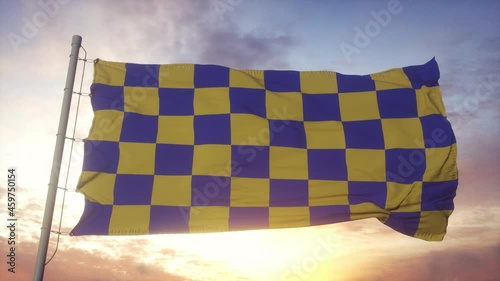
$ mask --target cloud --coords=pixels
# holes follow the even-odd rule
[[[485,122],[492,116],[498,116],[497,108],[499,107],[498,95],[500,88],[500,72],[498,71],[500,64],[500,56],[492,54],[500,47],[500,37],[485,39],[473,46],[463,47],[467,49],[466,56],[460,51],[452,50],[442,59],[441,68],[441,77],[440,82],[446,107],[450,120],[456,129],[460,129],[457,133],[469,136],[473,136],[478,131],[484,131],[485,127],[491,126],[495,124],[494,122]]]
[[[377,261],[376,266],[381,270],[374,270],[367,276],[363,276],[362,280],[371,281],[380,280],[384,280],[389,276],[397,276],[397,280],[404,281],[418,281],[422,280],[433,281],[441,281],[445,280],[454,281],[471,280],[480,281],[499,280],[500,276],[500,270],[498,267],[500,260],[500,243],[482,247],[474,248],[470,248],[465,245],[458,249],[432,251],[424,255],[420,256],[390,258],[386,258],[383,263]]]
[[[134,280],[155,281],[159,280],[180,281],[190,281],[190,279],[166,272],[159,264],[154,264],[141,262],[141,255],[147,256],[148,253],[144,250],[113,257],[100,253],[91,253],[84,250],[73,248],[64,249],[60,249],[56,256],[46,267],[44,276],[45,280],[58,281],[72,280],[75,281],[96,281],[100,280],[113,281],[130,281]],[[16,273],[7,275],[5,268],[2,268],[1,276],[8,277],[8,280],[17,281],[31,280],[33,276],[36,256],[37,243],[28,242],[21,242],[17,249],[16,262]],[[0,245],[7,245],[5,239],[0,239]]]
[[[237,68],[254,68],[266,66],[274,68],[287,68],[288,64],[284,61],[283,56],[284,50],[294,42],[290,37],[282,35],[261,36],[253,34],[248,34],[240,35],[229,30],[215,32],[208,36],[203,40],[199,49],[200,55],[199,54],[200,61],[217,64],[221,64]]]
[[[66,62],[60,59],[55,64],[53,59],[64,56],[69,52],[69,42],[73,34],[80,34],[83,38],[83,43],[92,58],[99,57],[103,59],[144,63],[215,63],[241,68],[264,67],[287,68],[285,56],[295,45],[292,36],[282,30],[271,30],[264,26],[254,27],[250,30],[243,31],[241,24],[235,19],[247,3],[234,1],[183,1],[178,2],[168,1],[153,1],[147,5],[131,0],[124,0],[119,6],[112,2],[86,1],[85,5],[77,1],[70,1],[60,6],[55,15],[49,18],[47,24],[39,27],[35,36],[19,47],[18,53],[14,54],[14,50],[7,46],[4,54],[8,54],[0,65],[0,70],[5,73],[12,72],[12,65],[18,71],[29,69],[33,71],[33,75],[40,73],[58,75],[65,72]],[[23,4],[24,16],[28,18],[43,10],[31,0]],[[12,29],[16,32],[24,26],[20,20]],[[221,2],[227,6],[220,6]]]
[[[118,5],[114,3],[88,0],[84,3],[77,1],[67,1],[62,5],[57,5],[57,9],[42,26],[36,27],[36,31],[25,41],[17,46],[17,54],[7,41],[1,46],[3,50],[0,71],[7,73],[13,70],[42,69],[44,74],[51,73],[64,73],[65,61],[57,59],[65,56],[69,51],[69,42],[73,34],[80,34],[83,38],[83,45],[88,49],[90,57],[100,57],[104,59],[135,62],[167,63],[172,62],[189,62],[208,63],[203,59],[223,58],[221,63],[247,60],[251,63],[274,61],[285,56],[283,41],[289,43],[291,37],[268,30],[253,30],[243,34],[237,21],[232,18],[236,16],[235,10],[241,12],[246,3],[233,1],[225,9],[215,4],[224,1],[151,1],[147,6],[137,1],[125,0]],[[25,23],[22,18],[30,20],[37,14],[46,13],[36,0],[29,0],[19,5],[22,12],[12,15],[12,23],[7,31],[22,35]],[[258,54],[251,57],[245,52],[259,50]],[[223,57],[226,52],[229,58]],[[285,46],[290,50],[290,45]]]

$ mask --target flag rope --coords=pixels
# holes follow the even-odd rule
[[[65,187],[57,187],[58,189],[70,192],[77,192],[77,189],[72,189]]]
[[[86,63],[93,63],[91,64],[95,63],[96,59],[88,59],[85,57],[83,58],[79,58],[77,59]]]
[[[73,90],[73,94],[75,94],[83,96],[91,96],[91,93],[80,92],[74,91]]]
[[[56,246],[54,251],[50,257],[45,264],[45,267],[54,258],[58,250],[60,239],[61,234],[63,234],[61,230],[65,204],[66,192],[73,191],[68,189],[69,172],[71,167],[71,162],[73,154],[74,142],[83,140],[80,138],[75,138],[78,119],[78,115],[80,107],[81,97],[84,96],[88,96],[91,94],[82,93],[83,83],[85,75],[86,65],[84,62],[82,69],[82,74],[81,74],[79,90],[77,91],[73,91],[73,94],[76,94],[78,96],[76,109],[75,120],[73,125],[73,129],[71,137],[67,137],[65,138],[71,141],[67,171],[64,186],[57,188],[63,190],[63,194],[61,206],[61,210],[58,227],[57,231],[52,230],[51,232],[57,234]],[[84,58],[78,58],[78,60],[86,62],[89,61],[93,62],[93,60],[87,59],[87,52],[83,46],[79,46],[84,52]],[[70,233],[64,233],[68,235]]]

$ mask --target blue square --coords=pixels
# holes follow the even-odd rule
[[[309,179],[324,180],[347,180],[347,174],[346,153],[344,149],[308,149],[308,167]]]
[[[192,175],[193,155],[193,146],[191,145],[158,144],[157,143],[155,154],[155,174],[160,175]]]
[[[376,149],[382,149],[385,147],[382,126],[380,120],[367,120],[365,121],[344,121],[343,124],[344,131],[346,144],[346,148]]]
[[[339,121],[341,120],[340,113],[338,94],[302,94],[303,99],[304,119],[306,121],[328,121],[332,120]]]
[[[377,206],[382,209],[385,209],[387,193],[387,188],[385,182],[359,182],[350,181],[348,184],[348,196],[349,204],[354,204],[371,203]]]
[[[264,77],[265,89],[276,92],[301,92],[300,81],[300,72],[296,71],[291,71],[269,70],[265,70],[264,73]]]
[[[290,180],[270,179],[270,207],[283,207],[304,206],[308,206],[308,180]]]
[[[422,181],[426,168],[426,157],[424,149],[387,149],[385,157],[386,159],[386,180],[389,182],[396,182],[406,184],[410,184],[418,181]]]
[[[196,88],[211,87],[229,87],[229,68],[221,66],[215,65],[200,65],[196,64],[194,71],[194,85]]]
[[[230,114],[221,114],[219,115],[202,115],[194,117],[194,137],[196,145],[203,144],[231,144],[230,127]]]
[[[242,177],[257,178],[269,178],[269,146],[241,146],[233,145],[232,148],[232,176]]]
[[[404,67],[403,70],[409,79],[412,85],[413,89],[419,89],[423,86],[431,87],[440,85],[438,83],[440,76],[439,69],[437,63],[434,58],[423,65],[412,66]]]
[[[265,90],[261,89],[232,88],[230,88],[230,107],[231,113],[240,113],[251,114],[266,118],[266,94]]]
[[[450,123],[445,117],[439,114],[431,115],[420,117],[422,127],[425,146],[427,148],[443,147],[447,147],[457,142],[456,141],[455,136]]]
[[[456,191],[458,184],[458,180],[451,180],[453,181],[435,182],[423,182],[422,189],[422,196],[421,211],[435,211],[454,210],[454,205],[453,200],[456,195]]]
[[[145,115],[129,112],[125,112],[121,132],[120,141],[127,142],[155,143],[157,138],[158,124],[158,116],[153,116]]]
[[[93,140],[85,140],[84,145],[84,152],[83,171],[96,172],[101,172],[113,174],[117,172],[118,163],[120,151],[118,142],[101,141]]]
[[[304,123],[299,121],[285,120],[269,120],[270,140],[270,145],[273,146],[291,147],[302,148],[306,148],[306,139],[305,134]]]
[[[151,206],[150,215],[149,233],[152,234],[177,233],[185,233],[189,232],[189,225],[190,207],[172,206],[156,206]]]
[[[313,206],[309,207],[310,211],[310,221],[311,225],[322,225],[341,222],[350,221],[350,207],[347,205],[332,205],[330,206]]]
[[[116,177],[114,191],[114,205],[150,205],[151,201],[154,177],[153,175],[141,175],[121,174],[117,174]]]
[[[85,235],[108,235],[110,221],[113,205],[103,205],[89,200],[85,198],[85,204],[84,210],[82,216],[80,220],[73,230],[71,231],[70,235],[74,236]]]
[[[379,110],[381,118],[407,118],[418,117],[418,113],[417,106],[415,90],[411,89],[391,89],[387,90],[381,90],[377,91],[377,98]]]
[[[192,176],[192,185],[191,202],[192,206],[230,206],[230,189],[231,184],[230,182],[230,178],[226,177],[210,176]]]
[[[269,208],[265,207],[231,207],[229,217],[229,230],[246,230],[261,229],[265,229],[269,228]]]
[[[337,73],[337,79],[338,89],[339,93],[354,92],[375,91],[375,84],[370,75],[348,75]]]
[[[94,83],[91,87],[91,102],[93,111],[104,110],[111,110],[124,111],[124,101],[123,86],[112,86]]]
[[[159,65],[153,64],[137,64],[127,63],[126,65],[125,86],[146,87],[158,87],[159,83]]]
[[[180,89],[160,88],[158,93],[159,97],[159,115],[172,115],[176,116],[189,115],[194,115],[194,89]]]
[[[399,232],[409,236],[413,237],[418,229],[420,221],[420,212],[394,212],[389,214],[389,218],[383,223],[386,225]]]

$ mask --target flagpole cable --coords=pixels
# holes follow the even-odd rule
[[[60,240],[62,223],[64,211],[65,202],[66,194],[68,190],[67,185],[68,187],[69,174],[71,167],[73,152],[74,144],[76,140],[75,138],[80,106],[81,98],[81,93],[83,86],[84,79],[85,75],[86,63],[83,64],[81,79],[80,77],[80,84],[79,89],[77,93],[78,95],[76,109],[75,118],[73,126],[73,131],[71,137],[66,139],[71,140],[71,143],[69,153],[69,157],[67,171],[63,190],[63,194],[61,206],[61,211],[59,220],[58,231],[56,232],[57,238],[54,252],[45,264],[45,266],[49,264],[51,260],[55,257],[56,253],[57,253]],[[84,59],[77,58],[80,60],[87,62],[87,52],[83,46],[80,46],[84,53]]]
[[[67,130],[69,115],[71,107],[71,102],[75,79],[79,52],[81,45],[82,37],[78,35],[73,35],[71,43],[71,52],[69,62],[62,103],[54,152],[53,159],[47,193],[38,249],[36,259],[33,281],[42,281],[44,276],[45,264],[50,237],[53,216],[61,167]]]

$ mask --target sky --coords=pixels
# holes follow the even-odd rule
[[[421,1],[401,0],[353,1],[323,0],[208,0],[156,1],[0,0],[0,217],[7,225],[7,169],[13,167],[17,169],[16,212],[16,273],[8,272],[8,228],[0,229],[0,280],[31,280],[33,273],[70,50],[71,36],[81,34],[87,58],[139,63],[185,63],[216,64],[243,69],[331,70],[346,74],[366,74],[404,66],[422,64],[435,57],[441,72],[440,85],[449,119],[457,136],[459,180],[454,212],[449,221],[448,233],[443,242],[426,242],[399,234],[373,219],[316,227],[206,234],[160,235],[128,237],[71,237],[67,234],[77,222],[83,210],[83,195],[71,191],[66,193],[64,211],[61,217],[63,193],[59,191],[54,216],[53,229],[57,230],[62,216],[60,244],[57,253],[45,269],[45,280],[145,280],[202,281],[221,280],[254,281],[410,280],[475,281],[500,280],[500,113],[500,30],[500,1],[488,0]],[[67,141],[60,181],[73,191],[82,166],[83,145],[76,141],[71,159]],[[75,138],[86,138],[92,119],[92,111],[88,97],[81,97],[76,127],[77,95],[73,100],[68,135],[75,131]],[[88,93],[92,78],[93,64],[85,64],[85,76],[81,77],[84,63],[80,63],[75,88]],[[56,236],[52,235],[48,251],[51,255],[56,247]]]

